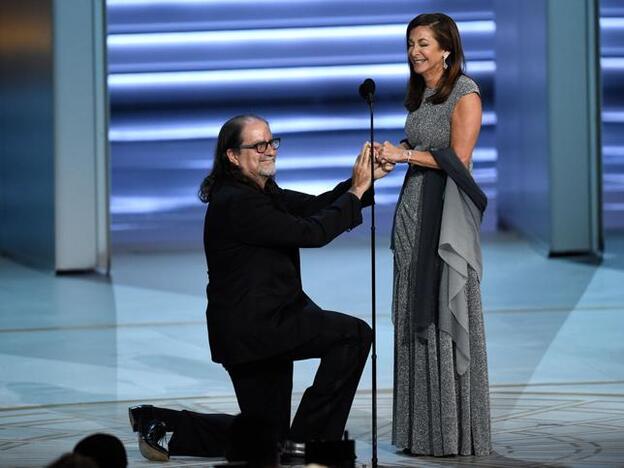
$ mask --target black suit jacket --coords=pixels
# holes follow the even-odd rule
[[[371,202],[371,195],[367,193],[362,202],[349,192],[350,180],[343,182],[330,191],[317,196],[281,189],[273,184],[270,194],[238,181],[228,180],[214,187],[206,214],[204,228],[204,244],[208,267],[209,282],[207,287],[208,305],[206,314],[212,359],[227,366],[267,358],[289,350],[311,339],[323,326],[317,313],[319,307],[302,291],[299,254],[299,247],[322,247],[343,232],[362,223],[361,206]]]

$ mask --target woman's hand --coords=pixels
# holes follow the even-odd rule
[[[394,145],[387,141],[386,140],[383,144],[375,143],[375,149],[378,156],[378,161],[381,163],[390,163],[394,164],[404,162],[406,162],[406,150],[400,147]]]

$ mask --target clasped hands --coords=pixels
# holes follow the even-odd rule
[[[393,166],[398,163],[402,163],[410,161],[406,153],[410,153],[405,148],[396,146],[387,141],[382,144],[377,142],[373,143],[375,151],[375,156],[381,165],[391,165]]]
[[[395,165],[398,163],[402,163],[409,162],[408,154],[411,152],[402,146],[396,146],[386,140],[384,143],[373,142],[373,155],[375,159],[375,180],[379,178],[383,177],[393,170]],[[366,142],[363,147],[360,156],[365,152],[370,153],[370,146],[369,142]]]
[[[367,141],[363,146],[357,158],[353,167],[352,183],[351,192],[360,198],[365,191],[371,186],[371,145]],[[373,143],[373,150],[374,166],[373,176],[375,180],[379,179],[385,176],[394,169],[395,163],[388,161],[384,161],[381,157],[378,143]]]

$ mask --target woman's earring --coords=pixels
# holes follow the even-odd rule
[[[443,68],[446,70],[448,68],[448,64],[447,64],[446,60],[450,54],[447,52],[446,51],[443,55]]]

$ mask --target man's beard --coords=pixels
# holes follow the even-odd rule
[[[272,177],[275,175],[276,171],[276,165],[274,160],[270,165],[261,165],[259,169],[259,174],[264,177]]]

